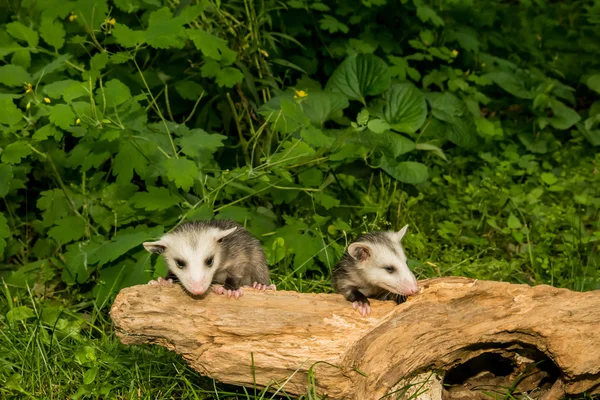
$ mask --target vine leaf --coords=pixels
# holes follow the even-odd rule
[[[372,54],[355,54],[346,58],[334,71],[327,84],[326,89],[330,91],[343,93],[348,99],[359,101],[366,105],[365,97],[377,95],[383,93],[390,85],[391,80],[389,68],[385,62],[380,58]]]

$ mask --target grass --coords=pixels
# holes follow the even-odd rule
[[[551,190],[533,174],[523,180],[514,180],[520,173],[518,168],[508,169],[505,174],[489,176],[486,165],[472,169],[473,160],[464,160],[463,167],[448,171],[441,169],[417,195],[396,197],[403,219],[412,225],[405,243],[413,268],[420,278],[453,275],[535,284],[547,283],[576,290],[596,289],[600,287],[600,275],[598,271],[598,224],[600,189],[598,174],[588,166],[599,161],[600,156],[587,154],[583,158],[572,150],[574,156],[562,161],[561,190]],[[106,308],[99,309],[84,296],[73,292],[59,292],[36,287],[26,290],[3,284],[0,300],[0,398],[47,399],[111,398],[122,399],[253,399],[288,398],[282,390],[275,396],[264,391],[221,385],[192,371],[179,356],[157,346],[123,346],[115,337]],[[275,272],[274,279],[279,288],[307,292],[326,292],[331,290],[328,275],[298,276],[291,273]],[[318,399],[310,384],[315,377],[310,375],[304,399]],[[545,193],[533,202],[527,196],[538,187]],[[499,388],[499,398],[513,398],[510,389]],[[573,197],[585,193],[590,202],[573,201]],[[499,201],[503,193],[509,193],[506,201]]]

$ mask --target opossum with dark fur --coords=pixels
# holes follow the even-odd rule
[[[259,241],[241,225],[230,220],[211,220],[190,222],[182,224],[156,241],[143,243],[145,250],[163,255],[171,272],[176,276],[187,291],[194,295],[203,295],[212,284],[217,284],[214,292],[237,298],[243,295],[242,286],[251,286],[260,290],[276,290],[275,286],[270,283],[270,277],[265,255]],[[173,280],[160,278],[156,281],[150,281],[149,284],[171,284]]]
[[[407,259],[402,246],[401,241],[408,228],[407,224],[399,232],[370,232],[361,236],[354,242],[350,244],[339,262],[334,269],[332,278],[335,291],[342,294],[349,301],[353,303],[353,308],[359,311],[362,316],[370,315],[370,304],[368,297],[380,300],[395,300],[398,304],[406,300],[405,296],[416,294],[418,290],[417,280],[408,267]]]

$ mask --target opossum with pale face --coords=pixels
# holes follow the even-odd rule
[[[260,290],[275,290],[275,286],[270,284],[269,270],[264,252],[258,240],[239,224],[226,220],[212,220],[210,221],[197,221],[182,224],[156,241],[143,243],[145,250],[163,255],[171,272],[176,276],[187,291],[194,295],[203,295],[212,284],[217,284],[214,290],[219,294],[225,294],[229,297],[238,298],[244,294],[240,286],[251,286]],[[158,278],[157,282],[151,280],[148,284],[171,284],[173,280]]]
[[[405,300],[404,296],[416,294],[418,290],[416,278],[408,268],[406,255],[401,244],[401,240],[408,229],[408,224],[397,232],[372,232],[362,235],[354,242],[349,245],[342,258],[334,269],[332,278],[335,291],[344,295],[347,300],[353,303],[353,308],[359,311],[362,316],[370,315],[370,303],[368,299],[388,300],[392,299],[399,303]]]

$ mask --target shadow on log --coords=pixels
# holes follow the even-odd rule
[[[530,286],[452,277],[420,281],[421,292],[402,304],[372,301],[372,315],[363,319],[342,296],[331,294],[304,294],[286,291],[262,292],[246,289],[241,300],[228,299],[211,293],[202,299],[193,299],[178,286],[137,286],[121,290],[110,310],[117,334],[124,344],[155,343],[181,354],[190,366],[204,375],[229,384],[253,386],[255,378],[258,386],[276,388],[281,384],[288,395],[305,394],[312,375],[316,392],[333,398],[356,399],[402,398],[422,389],[421,399],[457,398],[462,399],[486,398],[482,393],[529,393],[530,397],[545,400],[583,394],[600,394],[600,291],[582,293],[545,286]]]

